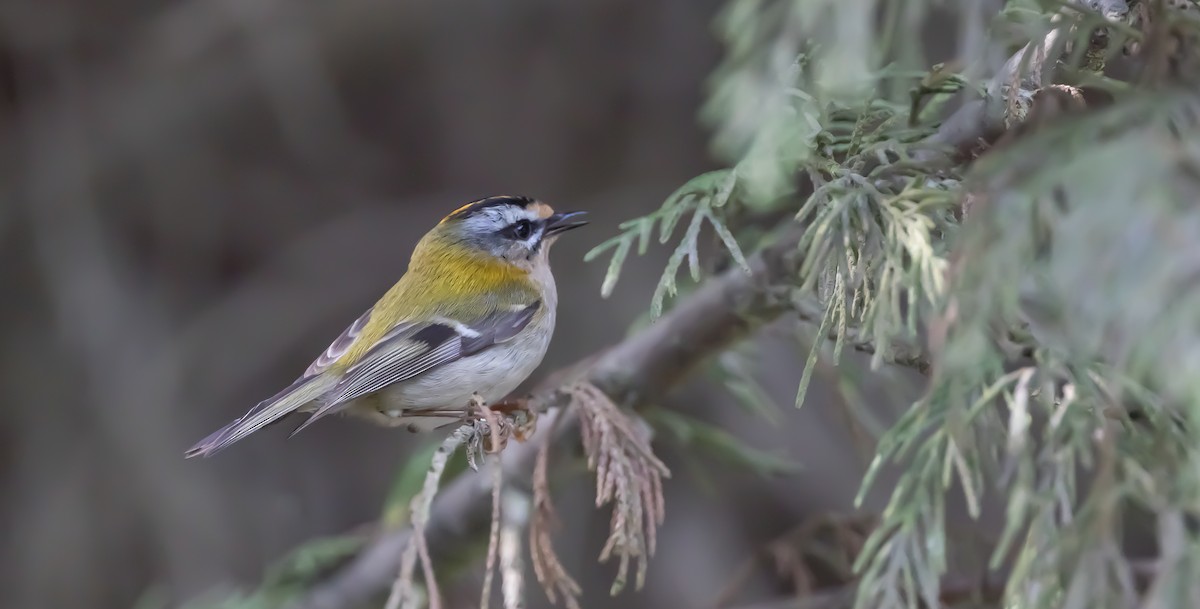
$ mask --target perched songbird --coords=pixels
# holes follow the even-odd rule
[[[469,203],[442,219],[414,248],[407,272],[379,301],[354,322],[291,385],[187,450],[187,457],[209,456],[292,412],[312,413],[293,434],[330,413],[344,412],[387,426],[403,426],[415,432],[461,420],[474,396],[490,403],[505,397],[534,371],[546,352],[554,328],[557,293],[547,254],[559,234],[587,223],[578,219],[582,212],[555,213],[550,206],[525,196],[496,196]]]

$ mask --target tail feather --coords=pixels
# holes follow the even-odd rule
[[[185,452],[185,458],[202,457],[209,457],[256,431],[311,402],[319,397],[337,382],[322,375],[300,379],[274,396],[257,404],[244,415],[206,437]]]
[[[318,420],[336,411],[339,407],[345,405],[341,403],[332,403],[323,405],[317,409],[304,421],[299,425],[290,433],[289,438],[294,436]]]

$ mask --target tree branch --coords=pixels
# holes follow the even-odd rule
[[[798,224],[749,260],[751,273],[735,267],[710,280],[653,325],[610,348],[548,377],[535,392],[535,401],[553,405],[562,399],[556,390],[565,383],[585,378],[625,408],[645,404],[669,390],[699,363],[794,307],[770,288],[797,274],[801,258],[796,246],[804,231]],[[949,147],[960,155],[979,140],[993,137],[1004,129],[1006,110],[999,94],[1005,84],[1021,85],[1022,68],[1031,70],[1039,84],[1046,64],[1053,65],[1059,37],[1057,31],[1042,41],[1034,41],[1010,58],[990,83],[988,99],[969,102],[945,121],[934,136],[924,142],[931,147],[918,158],[931,164],[945,159],[942,151]],[[395,576],[402,551],[409,539],[410,528],[383,533],[345,567],[312,587],[291,609],[343,609],[360,605],[385,589]],[[465,545],[486,530],[490,517],[489,485],[482,477],[465,475],[446,487],[435,500],[425,534],[435,559]],[[577,421],[570,411],[555,406],[546,413],[532,442],[510,446],[503,455],[504,478],[515,488],[529,489],[538,444],[553,440],[548,434],[568,434],[577,431]],[[919,345],[893,345],[900,350],[885,360],[927,372],[930,358]],[[851,344],[860,351],[873,352],[875,348],[868,340],[852,337]],[[843,600],[838,592],[812,606],[823,606]],[[1104,0],[1107,13],[1110,5],[1124,7],[1125,0]],[[811,311],[798,308],[802,320],[809,319]],[[1023,61],[1024,54],[1033,53],[1032,61]]]
[[[1064,29],[1058,28],[1051,31],[1041,40],[1033,40],[1012,55],[988,82],[984,98],[969,101],[943,121],[935,133],[924,141],[931,148],[916,152],[914,158],[920,162],[952,161],[964,157],[981,141],[991,142],[1006,131],[1007,105],[1004,100],[1007,87],[1033,92],[1049,81],[1049,74],[1057,62],[1064,45],[1062,40]],[[1091,3],[1092,9],[1111,21],[1124,20],[1131,13],[1127,0],[1097,0]],[[1086,0],[1069,0],[1076,10],[1086,10],[1090,3]],[[1103,37],[1092,41],[1093,45],[1101,48],[1109,42],[1110,37]],[[948,159],[943,156],[948,149],[952,157]]]

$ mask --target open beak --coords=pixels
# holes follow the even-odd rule
[[[548,217],[546,221],[545,233],[547,236],[560,234],[560,233],[586,225],[588,221],[577,218],[586,214],[586,212],[569,212],[567,213],[556,213]]]

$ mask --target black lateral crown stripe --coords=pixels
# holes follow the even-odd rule
[[[535,201],[532,197],[524,196],[515,196],[505,195],[485,198],[464,206],[451,214],[448,219],[464,219],[473,215],[486,208],[509,205],[524,208]]]

